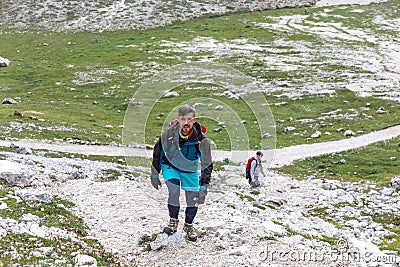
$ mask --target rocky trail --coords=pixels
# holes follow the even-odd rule
[[[149,168],[77,159],[43,157],[42,152],[25,155],[6,152],[7,158],[0,163],[1,173],[29,174],[31,185],[37,190],[61,197],[77,204],[72,211],[84,219],[90,230],[89,235],[99,240],[104,247],[129,266],[321,266],[391,266],[400,259],[394,252],[380,250],[376,245],[391,233],[372,220],[370,215],[389,212],[399,214],[400,195],[390,188],[378,188],[372,183],[348,183],[312,178],[299,181],[287,176],[270,171],[258,190],[251,190],[243,176],[243,166],[226,166],[226,170],[214,172],[205,206],[201,206],[194,225],[200,237],[197,243],[187,243],[183,237],[182,228],[183,214],[181,210],[179,232],[170,238],[159,235],[157,240],[139,245],[139,241],[159,233],[168,220],[166,204],[167,191],[164,185],[159,192],[152,188],[148,181]],[[276,166],[289,163],[295,159],[354,148],[395,137],[400,134],[400,125],[377,132],[334,142],[299,146],[277,150],[274,161]],[[53,144],[37,141],[20,140],[12,143],[29,147],[77,153],[91,154],[111,152],[109,155],[124,155],[121,147],[104,147],[63,144]],[[120,176],[109,179],[103,174],[106,169],[119,170]],[[329,218],[323,218],[312,212],[317,209],[329,209]],[[345,246],[344,258],[339,259],[337,246]],[[2,140],[1,146],[10,145],[10,141]],[[49,179],[50,175],[58,180]],[[343,206],[338,203],[348,203]]]

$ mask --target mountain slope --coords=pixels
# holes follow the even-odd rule
[[[0,16],[0,27],[7,27],[19,29],[36,28],[59,31],[94,31],[128,29],[142,29],[165,25],[176,21],[180,21],[202,16],[206,14],[221,14],[242,9],[259,10],[274,8],[306,6],[314,4],[314,0],[273,0],[256,1],[244,0],[238,1],[230,0],[220,1],[216,0],[178,1],[163,1],[159,0],[149,1],[144,0],[136,1],[129,0],[109,1],[95,0],[97,1],[77,1],[71,0],[57,1],[51,0],[29,1],[15,1],[7,0],[1,1]]]

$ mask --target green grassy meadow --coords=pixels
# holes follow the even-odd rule
[[[257,44],[270,44],[280,39],[310,43],[317,48],[323,46],[323,40],[302,30],[294,34],[260,28],[253,24],[284,16],[304,15],[305,9],[292,9],[270,10],[259,12],[238,12],[220,16],[211,16],[142,31],[122,31],[95,33],[85,32],[67,33],[47,32],[35,29],[20,31],[3,29],[0,53],[13,61],[11,66],[0,70],[0,97],[12,97],[19,102],[13,105],[1,105],[0,112],[1,137],[44,139],[74,139],[103,144],[113,142],[119,143],[125,111],[135,91],[153,75],[164,69],[189,59],[195,61],[205,57],[216,57],[209,51],[181,52],[164,46],[165,42],[189,42],[196,38],[207,37],[222,42],[244,39]],[[399,104],[393,101],[369,97],[359,97],[349,90],[338,87],[333,95],[327,93],[304,95],[295,99],[289,98],[277,92],[265,94],[275,119],[277,127],[277,148],[306,143],[343,139],[343,134],[335,130],[340,128],[366,133],[399,123]],[[215,58],[214,62],[226,64],[257,80],[281,81],[288,80],[295,86],[302,80],[317,80],[321,83],[344,79],[338,73],[345,70],[356,74],[362,70],[326,61],[319,69],[332,72],[332,77],[318,76],[313,67],[307,74],[301,71],[269,70],[260,53],[245,58],[236,52]],[[156,118],[160,111],[167,112],[178,103],[194,97],[209,95],[227,103],[246,121],[252,121],[252,114],[243,101],[219,97],[205,85],[196,91],[189,91],[176,98],[162,99],[155,107],[147,122],[146,142],[152,144],[161,131],[162,125]],[[375,13],[391,9],[391,15],[385,15],[395,17],[398,11],[392,9],[395,1],[369,6],[363,14],[354,13],[349,20],[343,21],[339,18],[329,16],[329,22],[346,23],[350,26],[357,21],[363,21],[363,27],[378,34],[382,30],[369,22]],[[212,132],[217,126],[215,121],[204,122],[210,130],[207,135],[215,141],[219,149],[230,149],[230,143],[225,132]],[[257,149],[257,139],[261,133],[252,123],[246,124],[253,148]],[[308,138],[317,130],[332,133],[317,139]],[[344,116],[323,118],[324,114],[338,109]],[[378,116],[375,112],[378,107],[385,107],[386,114]],[[284,132],[289,125],[297,128],[295,132]],[[355,42],[347,41],[345,45],[357,49]],[[332,14],[339,15],[345,13],[337,7]],[[296,52],[283,52],[295,56]],[[388,30],[385,35],[395,35]],[[312,12],[320,9],[307,9]],[[14,121],[14,127],[9,126]]]
[[[394,176],[399,175],[400,138],[398,137],[393,139],[376,143],[360,148],[333,154],[323,155],[303,160],[295,161],[291,166],[285,166],[280,170],[300,178],[305,178],[312,176],[317,178],[334,179],[340,180],[344,182],[369,181],[373,182],[382,187],[387,187]]]
[[[0,69],[0,100],[9,97],[17,100],[16,104],[0,106],[0,138],[18,138],[74,140],[97,144],[121,143],[125,113],[135,92],[155,74],[177,64],[205,60],[230,66],[261,83],[275,84],[283,90],[264,91],[264,95],[276,121],[276,148],[344,139],[343,131],[349,129],[360,135],[400,124],[400,104],[392,100],[374,97],[360,97],[341,84],[358,75],[367,76],[373,73],[351,63],[351,54],[347,60],[339,61],[318,53],[328,47],[341,47],[351,51],[366,49],[379,51],[379,44],[349,40],[328,41],[305,30],[291,30],[289,21],[285,25],[288,31],[259,27],[258,23],[276,23],[277,19],[289,16],[300,17],[311,14],[304,27],[312,23],[328,23],[350,28],[358,27],[383,39],[398,38],[398,31],[381,27],[372,21],[378,16],[393,19],[399,19],[398,0],[364,6],[364,13],[351,12],[338,6],[330,8],[329,16],[318,15],[324,8],[292,8],[251,12],[243,11],[220,15],[214,15],[147,30],[124,30],[109,32],[53,32],[32,28],[20,31],[0,27],[0,55],[13,61],[9,67]],[[343,181],[373,181],[382,187],[387,186],[394,175],[399,175],[400,138],[357,149],[298,161],[279,170],[302,179],[312,175],[318,178],[335,179]],[[11,244],[21,254],[40,246],[53,246],[58,257],[72,263],[71,253],[80,250],[96,258],[101,266],[119,266],[98,242],[86,238],[86,227],[81,220],[67,210],[72,204],[59,199],[51,204],[18,203],[9,198],[6,202],[11,210],[1,211],[0,216],[18,219],[21,214],[29,212],[43,218],[43,225],[54,226],[76,232],[82,243],[78,244],[63,240],[46,240],[25,235],[8,235],[0,240],[0,266],[10,263],[11,259],[7,257]],[[152,146],[162,130],[166,114],[182,102],[206,96],[223,102],[233,109],[246,123],[251,149],[258,150],[262,133],[258,128],[251,110],[243,100],[221,96],[223,88],[202,84],[188,84],[174,89],[180,96],[158,99],[146,122],[146,143]],[[218,149],[229,150],[231,146],[227,131],[213,119],[201,119],[201,123],[207,126],[207,136],[215,142]],[[333,92],[303,93],[294,98],[285,94],[314,84],[335,85]],[[287,59],[284,63],[296,65],[295,69],[271,68],[270,57]],[[295,46],[306,45],[315,61],[307,64],[298,58],[302,52]],[[255,46],[271,48],[260,51],[235,48],[242,41]],[[398,216],[394,218],[386,215],[374,217],[377,222],[396,220],[395,233],[399,233]],[[119,161],[121,157],[83,157],[92,160]],[[36,263],[42,259],[20,258],[17,263],[24,264]],[[0,197],[5,197],[13,189],[4,184],[0,192]],[[399,244],[398,237],[394,242],[383,243],[383,247],[390,249]],[[48,152],[47,157],[72,156],[67,154]],[[314,139],[309,136],[320,130],[323,136]],[[197,40],[203,40],[206,44],[193,48]],[[138,165],[148,166],[148,160],[140,159]],[[377,114],[376,110],[383,107],[385,114]],[[209,44],[215,44],[217,50],[208,49]],[[287,131],[288,127],[295,127],[294,131]],[[58,204],[63,204],[67,209],[59,208]]]

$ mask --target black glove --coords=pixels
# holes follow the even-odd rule
[[[199,204],[203,204],[205,203],[205,199],[207,194],[207,187],[205,186],[200,186],[200,190],[199,190],[197,195],[197,199],[196,203]]]
[[[159,175],[158,174],[154,174],[152,175],[151,176],[151,183],[154,188],[158,190],[160,187],[161,189],[161,182],[159,178]]]

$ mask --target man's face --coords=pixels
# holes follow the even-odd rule
[[[263,156],[264,155],[257,155],[258,159],[261,160]]]
[[[184,135],[188,135],[192,129],[193,125],[196,121],[196,119],[193,113],[187,113],[187,114],[183,116],[179,116],[178,119],[180,126],[181,133]]]

